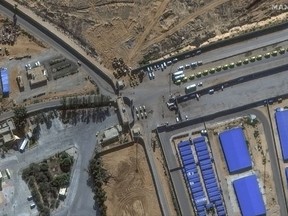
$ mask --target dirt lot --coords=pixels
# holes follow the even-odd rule
[[[144,59],[148,60],[152,58],[157,58],[173,51],[189,46],[198,46],[211,38],[217,36],[221,38],[221,35],[228,32],[232,28],[242,26],[246,24],[262,21],[285,12],[285,10],[273,10],[271,5],[285,3],[285,0],[264,0],[260,1],[242,0],[238,1],[228,0],[199,0],[193,1],[185,0],[152,0],[154,1],[146,0],[137,1],[129,0],[88,0],[84,1],[66,0],[61,1],[53,0],[16,0],[21,4],[26,5],[46,20],[50,21],[69,32],[85,46],[90,46],[93,54],[98,56],[98,60],[103,61],[105,66],[111,68],[111,62],[114,57],[122,57],[127,64],[133,67],[140,61]]]
[[[209,134],[210,142],[215,145],[211,145],[213,154],[215,161],[219,165],[217,169],[218,175],[222,178],[229,175],[225,161],[218,138],[217,133],[223,131],[228,127],[230,128],[239,126],[244,125],[244,131],[252,161],[253,161],[253,169],[257,176],[260,177],[260,187],[264,189],[264,199],[268,210],[267,215],[279,215],[279,206],[277,202],[277,198],[273,176],[268,149],[267,143],[265,137],[263,126],[259,121],[256,125],[252,125],[245,120],[239,118],[234,120],[228,121],[221,123],[216,126],[209,126],[210,130]],[[223,186],[230,183],[223,184],[222,182],[222,187],[224,194],[232,194],[227,190],[230,190],[228,184],[228,189]],[[228,203],[226,199],[226,207],[231,201],[232,203],[230,206],[236,206],[230,198]],[[228,178],[223,179],[224,181],[230,178],[226,177]],[[235,210],[232,214],[236,214]],[[220,160],[224,162],[219,163]],[[228,211],[231,208],[229,206]]]
[[[14,28],[13,25],[12,21],[7,21],[4,17],[0,15],[0,29],[2,36],[1,34],[0,40],[1,38],[0,44],[1,42],[0,49],[0,62],[6,61],[10,59],[8,58],[22,57],[26,55],[30,55],[32,56],[37,54],[41,52],[47,48],[47,45],[42,42],[39,41],[19,28]],[[15,40],[11,39],[12,37],[16,39]],[[7,50],[7,53],[5,53],[5,50]],[[10,40],[7,39],[9,36]],[[3,36],[6,35],[6,37]]]
[[[150,172],[143,147],[139,144],[137,144],[112,153],[105,154],[102,158],[104,163],[104,167],[111,173],[112,177],[105,188],[104,188],[107,194],[107,199],[106,203],[107,207],[107,215],[121,215],[130,216],[134,215],[151,216],[157,216],[161,215],[159,204]],[[138,172],[135,171],[137,167]],[[137,161],[136,158],[136,153],[137,155]]]

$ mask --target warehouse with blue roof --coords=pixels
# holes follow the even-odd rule
[[[275,117],[277,126],[278,134],[280,142],[282,155],[284,161],[287,161],[288,159],[288,110],[284,110],[282,111],[278,111],[275,113]]]
[[[252,168],[252,163],[250,155],[247,147],[246,142],[245,136],[243,131],[242,128],[233,128],[231,129],[230,129],[220,133],[219,136],[220,141],[223,153],[225,158],[229,173],[232,174],[237,173],[248,170]]]
[[[255,175],[251,175],[236,180],[233,182],[233,186],[236,194],[237,200],[238,201],[242,216],[265,216],[266,214],[266,210],[262,195],[257,181],[257,177]]]
[[[9,77],[9,76],[7,68],[0,68],[0,72],[1,84],[2,92],[1,90],[3,97],[8,97],[10,92]]]

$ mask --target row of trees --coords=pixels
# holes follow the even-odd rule
[[[94,199],[98,207],[101,216],[106,216],[107,214],[107,207],[105,204],[105,202],[107,198],[106,193],[103,188],[103,184],[106,184],[108,181],[110,176],[109,175],[106,169],[104,169],[103,164],[103,163],[98,152],[96,150],[94,158],[90,161],[89,169],[89,173],[92,180],[92,189],[95,195],[94,194]]]
[[[34,201],[41,215],[50,215],[50,209],[54,209],[58,207],[60,202],[58,198],[58,193],[60,188],[69,186],[71,168],[73,164],[73,157],[66,153],[67,152],[63,152],[56,156],[58,161],[60,169],[61,169],[62,173],[55,176],[52,175],[50,171],[48,162],[45,160],[39,164],[31,163],[29,167],[23,170],[22,175],[23,180],[27,183]]]
[[[64,97],[62,100],[62,104],[64,109],[74,109],[83,108],[108,106],[111,102],[111,98],[108,96],[106,96],[101,94],[99,95],[92,95],[82,96],[68,97]]]

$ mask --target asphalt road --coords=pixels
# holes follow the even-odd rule
[[[193,62],[199,61],[203,61],[203,65],[208,63],[217,61],[237,55],[251,51],[257,49],[274,44],[276,45],[281,42],[286,41],[288,40],[288,29],[284,30],[272,33],[258,37],[245,41],[233,44],[228,46],[224,46],[220,48],[207,52],[184,59],[174,64],[176,69],[180,66],[184,66]]]
[[[255,91],[262,87],[263,83],[259,82],[257,84],[249,83],[250,87],[246,85],[238,86],[228,92],[225,88],[225,90],[220,97],[216,97],[217,93],[211,96],[203,96],[200,101],[194,108],[193,104],[191,115],[195,117],[200,113],[202,115],[206,115],[207,113],[215,111],[214,108],[220,109],[227,108],[229,109],[238,104],[239,99],[241,103],[247,103],[252,100],[249,96],[250,92],[258,98],[264,98],[265,93],[270,92],[271,88],[274,89],[270,94],[274,96],[283,90],[287,90],[287,85],[283,83],[285,87],[275,88],[275,84],[276,80],[274,80],[267,88],[262,88],[260,93],[255,94]],[[234,55],[258,48],[264,46],[287,40],[288,35],[287,30],[282,31],[263,36],[243,42],[232,45],[215,50],[190,59],[189,58],[178,64],[185,64],[185,61],[189,62],[198,60],[198,58],[204,62],[208,62]],[[149,128],[157,126],[162,120],[159,114],[159,102],[162,96],[166,96],[169,91],[166,81],[166,86],[162,88],[156,84],[153,89],[146,86],[132,90],[123,91],[123,95],[131,96],[135,99],[135,103],[147,104],[154,115],[152,113],[152,119],[150,124],[149,122]],[[64,55],[75,61],[78,61],[75,57],[66,51],[61,45],[56,43],[36,28],[22,19],[18,17],[18,24],[29,32],[45,41],[53,47],[58,50]],[[99,87],[100,87],[103,94],[113,95],[113,91],[110,85],[106,83],[103,79],[83,64],[82,68],[86,69]],[[49,106],[57,106],[58,101],[53,102],[48,102],[45,104],[35,104],[28,108],[29,111],[40,110]],[[0,7],[0,11],[5,15],[11,18],[13,14],[9,11],[1,6]],[[0,120],[12,116],[12,112],[6,113],[0,116]],[[174,92],[181,90],[179,88],[175,87]],[[246,88],[250,89],[251,91],[247,93]],[[279,78],[277,82],[284,80]],[[240,96],[235,98],[234,94]],[[250,99],[245,100],[246,97]],[[202,110],[201,107],[205,107]]]

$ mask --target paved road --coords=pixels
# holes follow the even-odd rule
[[[288,29],[280,31],[261,36],[252,39],[226,46],[201,54],[201,55],[185,59],[177,64],[177,66],[184,65],[190,63],[194,61],[202,60],[204,64],[207,63],[217,61],[237,55],[251,51],[257,49],[282,42],[288,40]]]
[[[278,32],[253,39],[225,47],[203,54],[192,59],[187,59],[188,62],[200,59],[204,62],[214,61],[220,58],[223,58],[257,48],[285,40],[288,38],[287,30],[284,31]],[[127,95],[130,96],[134,94],[133,98],[135,99],[136,103],[148,104],[150,109],[155,113],[151,116],[153,120],[150,125],[155,127],[162,120],[159,114],[162,111],[159,111],[159,102],[162,96],[167,96],[168,89],[166,81],[166,86],[162,88],[156,85],[154,89],[145,87],[136,89],[133,93],[131,90],[123,91],[123,95]],[[203,109],[201,114],[205,115],[205,110],[209,113],[215,107],[224,108],[231,108],[232,104],[238,103],[238,100],[232,98],[232,101],[228,102],[228,106],[225,107],[226,99],[233,95],[231,92],[227,94],[225,89],[223,96],[219,98],[215,97],[216,94],[207,99],[208,98],[202,97],[195,110],[192,108],[192,116],[198,113],[201,102],[204,107],[211,107]],[[30,32],[53,46],[66,56],[76,61],[77,59],[69,53],[59,44],[52,40],[33,26],[22,19],[18,17],[18,23]],[[106,83],[102,78],[92,71],[85,65],[82,66],[86,69],[104,94],[112,95],[113,93],[111,86]],[[12,17],[12,13],[1,6],[0,7],[0,11],[5,15]],[[41,109],[50,104],[50,105],[55,102],[51,102],[44,105],[42,104],[36,105],[31,110]],[[0,116],[0,120],[10,115],[11,117],[11,112]],[[240,87],[240,89],[232,92],[236,94],[242,91],[242,89],[247,87]],[[252,88],[252,92],[256,90],[261,83],[259,83]],[[268,91],[262,88],[261,97]],[[237,97],[240,99],[248,96],[242,93],[241,97]],[[174,91],[179,91],[180,89],[175,87]],[[271,95],[277,93],[279,92],[274,91]],[[279,91],[284,90],[281,87]],[[184,60],[181,64],[185,64]],[[276,85],[269,85],[274,87]],[[219,105],[219,100],[221,101]]]

